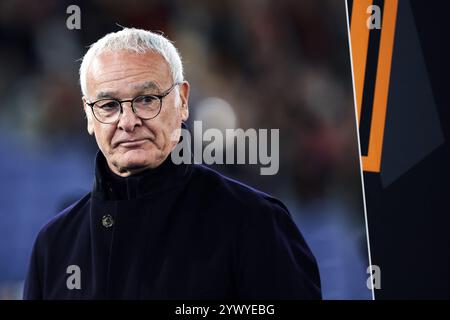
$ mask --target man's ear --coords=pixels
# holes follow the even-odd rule
[[[87,121],[87,130],[90,135],[94,135],[94,121],[91,108],[87,103],[87,100],[85,96],[82,97],[83,107]]]
[[[181,102],[181,113],[182,121],[186,121],[188,119],[189,115],[189,108],[188,104],[189,96],[190,85],[186,80],[179,85],[179,94]]]

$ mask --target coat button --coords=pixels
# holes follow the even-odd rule
[[[102,217],[102,224],[105,228],[109,228],[113,226],[114,222],[114,220],[112,216],[108,214]]]

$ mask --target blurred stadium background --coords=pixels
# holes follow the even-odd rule
[[[283,199],[317,258],[321,274],[324,299],[371,299],[371,292],[366,286],[368,260],[357,145],[345,9],[345,1],[282,0],[160,1],[112,1],[2,0],[0,7],[0,299],[20,299],[32,243],[44,223],[63,208],[89,191],[93,182],[93,168],[96,143],[87,133],[78,82],[79,61],[88,46],[106,33],[122,29],[119,25],[161,31],[174,41],[184,60],[186,78],[191,83],[190,120],[203,120],[206,125],[226,127],[280,129],[280,170],[276,176],[259,176],[259,166],[223,165],[215,169]],[[66,7],[76,3],[81,9],[81,30],[69,30],[66,26]]]

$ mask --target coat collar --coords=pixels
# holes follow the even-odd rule
[[[95,177],[92,195],[95,198],[102,200],[111,200],[115,201],[124,200],[128,200],[140,198],[144,198],[158,192],[164,191],[180,185],[186,182],[189,177],[192,170],[192,165],[188,164],[183,164],[177,165],[173,163],[170,154],[164,162],[156,168],[146,170],[137,174],[127,177],[121,177],[113,173],[108,166],[105,157],[99,150],[96,155],[95,166]]]

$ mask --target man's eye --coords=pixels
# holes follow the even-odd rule
[[[158,99],[156,97],[151,95],[146,95],[148,96],[142,96],[138,98],[136,102],[139,103],[147,104],[151,104]]]
[[[117,108],[117,103],[116,103],[112,101],[111,102],[107,102],[99,105],[99,109],[100,108],[104,110],[109,110]]]

